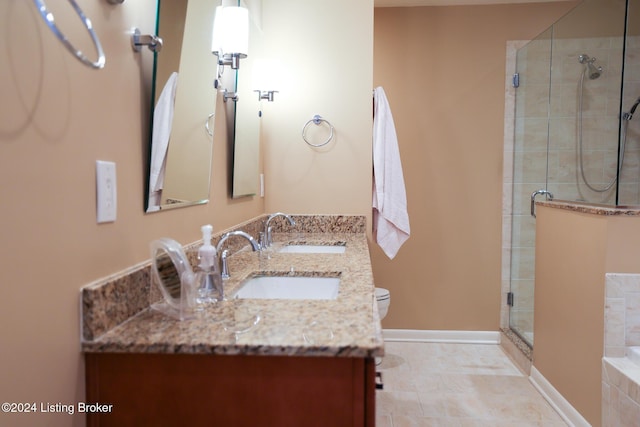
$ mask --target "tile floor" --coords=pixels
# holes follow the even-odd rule
[[[384,390],[378,390],[376,398],[376,427],[425,427],[429,426],[462,427],[546,427],[567,426],[560,417],[535,389],[524,374],[516,367],[498,345],[431,343],[386,342],[385,347],[386,355],[377,369],[383,374]]]

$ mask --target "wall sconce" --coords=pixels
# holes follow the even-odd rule
[[[280,91],[274,88],[280,88],[281,85],[282,67],[279,61],[275,60],[256,59],[253,64],[252,86],[258,94],[258,100],[266,100],[270,102],[274,102],[274,94]]]
[[[258,100],[268,100],[269,102],[273,102],[274,100],[274,94],[279,92],[274,90],[265,91],[259,90],[255,90],[253,91],[258,93]]]
[[[247,57],[248,48],[249,26],[249,15],[247,9],[239,6],[217,6],[215,14],[212,38],[212,53],[218,57],[218,65],[222,66],[226,65],[230,65],[232,69],[238,69],[240,60]]]

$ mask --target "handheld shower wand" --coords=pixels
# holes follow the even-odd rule
[[[622,119],[628,122],[629,121],[631,120],[636,109],[640,103],[640,96],[635,102],[628,112],[624,112],[622,116]]]

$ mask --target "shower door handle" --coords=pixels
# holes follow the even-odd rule
[[[548,198],[549,200],[553,200],[554,196],[553,195],[550,191],[542,189],[536,191],[534,191],[531,196],[531,216],[536,219],[535,206],[535,199],[537,195],[541,194],[545,194]]]

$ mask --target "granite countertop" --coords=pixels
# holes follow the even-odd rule
[[[640,216],[640,206],[619,206],[607,205],[583,202],[559,200],[542,200],[536,201],[536,205],[565,210],[595,215],[608,216]]]
[[[340,276],[339,294],[336,300],[284,300],[230,299],[212,305],[197,313],[192,320],[178,321],[152,309],[146,309],[93,340],[83,340],[82,345],[83,352],[150,353],[182,353],[191,354],[368,357],[382,356],[384,352],[382,333],[375,296],[372,271],[365,233],[274,233],[274,249],[267,252],[252,252],[248,247],[230,256],[228,260],[231,278],[225,281],[225,295],[230,298],[239,289],[245,279],[259,273],[325,276]],[[290,243],[323,244],[346,244],[346,251],[341,254],[307,254],[277,253],[278,247]]]

